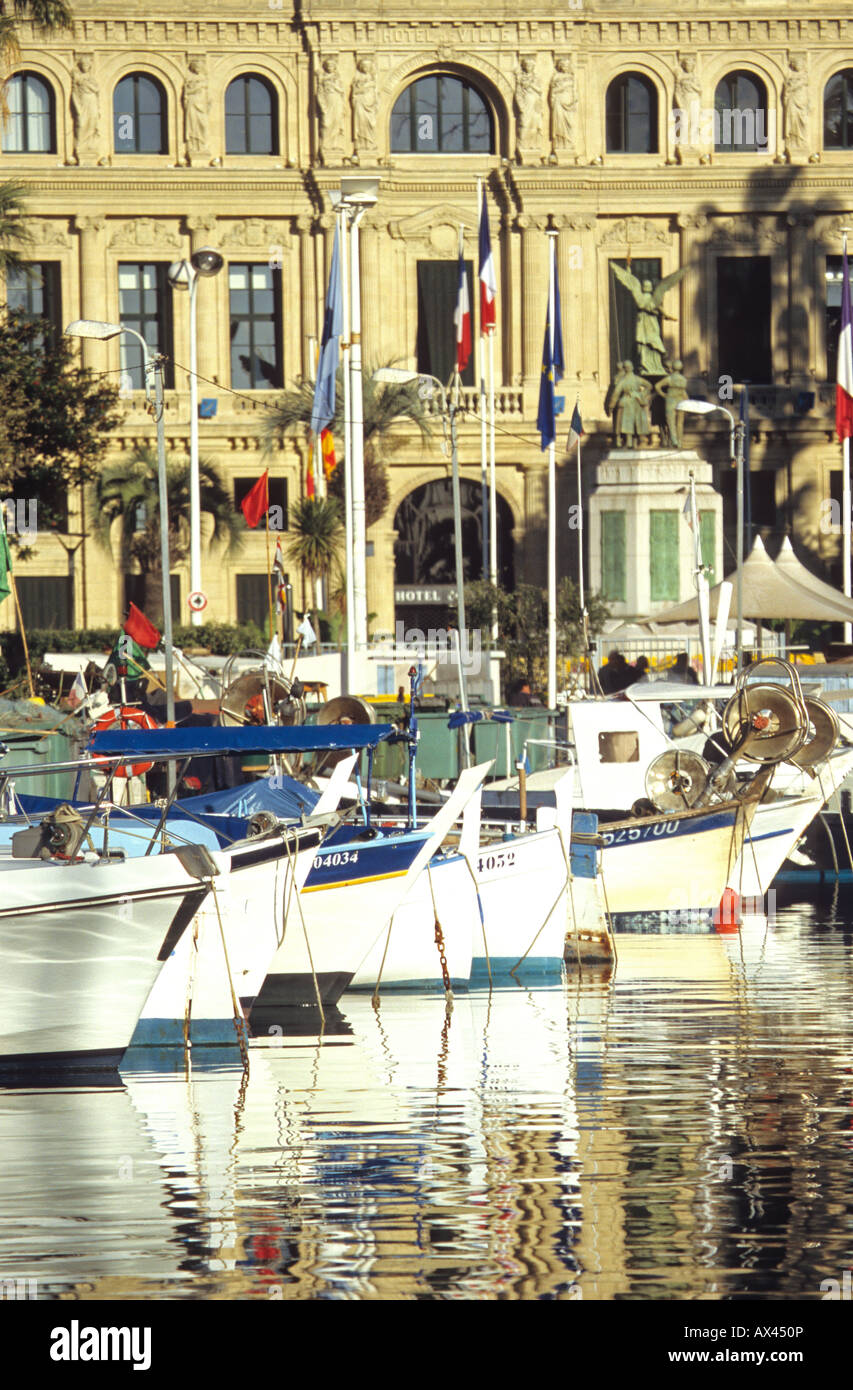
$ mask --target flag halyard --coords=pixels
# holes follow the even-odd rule
[[[849,280],[847,250],[845,245],[843,253],[842,313],[838,347],[838,360],[836,394],[836,429],[840,442],[853,436],[853,326],[851,326],[851,300]]]

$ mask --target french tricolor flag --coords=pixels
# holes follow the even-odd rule
[[[457,302],[454,318],[456,329],[456,369],[461,374],[467,365],[471,354],[472,339],[471,328],[471,314],[467,278],[461,245],[460,244],[459,261],[459,272]]]
[[[487,204],[485,187],[483,187],[479,229],[479,270],[480,292],[480,327],[481,335],[494,330],[496,323],[496,299],[497,287],[494,264],[492,256]]]
[[[851,300],[848,273],[847,249],[845,243],[843,255],[843,273],[841,326],[838,347],[837,386],[836,391],[836,429],[840,441],[853,436],[853,328],[851,328]]]

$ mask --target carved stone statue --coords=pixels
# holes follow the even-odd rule
[[[686,377],[682,373],[682,361],[677,359],[672,364],[672,369],[669,374],[655,383],[655,391],[665,402],[665,412],[666,426],[669,445],[677,449],[683,449],[683,413],[677,409],[678,403],[688,398]]]
[[[673,118],[675,151],[678,162],[683,162],[684,155],[697,149],[702,138],[699,133],[701,88],[697,70],[697,59],[693,53],[679,54],[679,67],[675,77]]]
[[[99,85],[94,75],[92,57],[87,54],[80,54],[77,59],[72,80],[71,101],[75,141],[75,155],[77,163],[97,159],[100,147],[100,96]]]
[[[521,60],[517,75],[515,94],[519,148],[529,148],[540,146],[543,124],[543,105],[542,90],[536,75],[534,58],[525,55]]]
[[[356,156],[375,149],[378,108],[378,96],[374,61],[370,58],[362,58],[358,63],[351,90],[351,97],[353,113],[353,131]]]
[[[627,360],[621,364],[624,373],[615,382],[611,399],[614,416],[614,432],[616,446],[638,448],[641,437],[650,436],[649,404],[651,392],[650,384],[635,373],[631,361]]]
[[[791,53],[789,57],[789,67],[784,86],[785,132],[786,150],[789,155],[802,151],[806,144],[808,132],[807,124],[808,116],[808,76],[805,57]]]
[[[339,153],[341,149],[346,101],[345,93],[339,75],[336,57],[328,57],[323,61],[321,73],[317,85],[316,100],[318,109],[321,155],[327,163],[329,157]]]
[[[185,141],[187,162],[191,163],[193,158],[203,156],[209,153],[208,140],[208,88],[204,59],[198,56],[193,56],[188,63],[189,74],[184,84],[183,95]]]
[[[664,312],[662,304],[665,293],[681,280],[686,271],[686,267],[680,269],[653,285],[651,281],[645,279],[642,283],[628,270],[612,262],[613,273],[628,288],[638,308],[635,340],[641,371],[652,378],[666,375],[664,360],[666,350],[661,337],[661,321],[665,318],[675,322],[675,317]]]
[[[571,58],[562,58],[557,61],[550,89],[551,127],[552,148],[555,154],[561,151],[575,152],[577,136],[576,126],[578,107],[578,99],[574,74]]]

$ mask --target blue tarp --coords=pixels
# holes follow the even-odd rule
[[[152,730],[107,731],[94,734],[89,750],[96,755],[138,757],[153,760],[171,760],[194,756],[215,756],[263,753],[291,754],[301,752],[352,750],[373,747],[396,732],[392,725],[385,724],[347,725],[214,727],[206,728],[184,727]]]

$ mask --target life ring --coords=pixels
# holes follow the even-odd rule
[[[135,706],[112,708],[106,711],[95,721],[92,732],[97,733],[110,731],[117,727],[123,730],[131,728],[154,729],[159,727],[156,721],[144,711]],[[114,775],[121,778],[143,775],[153,769],[154,763],[148,762],[117,766]],[[108,758],[96,757],[92,760],[97,763],[109,762]]]

